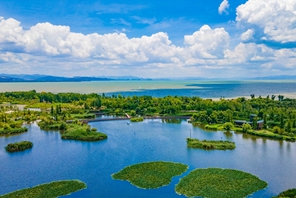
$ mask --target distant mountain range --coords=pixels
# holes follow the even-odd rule
[[[53,76],[47,75],[31,74],[33,75],[17,74],[0,74],[0,82],[75,82],[94,81],[103,81],[122,80],[150,80],[152,79],[145,78],[141,78],[132,76],[110,77],[91,77],[83,76],[67,77]]]
[[[235,78],[228,79],[208,78],[198,77],[194,77],[166,78],[159,78],[155,79],[147,78],[143,78],[132,76],[108,76],[96,77],[82,76],[68,77],[54,76],[46,75],[34,74],[30,75],[24,74],[0,74],[0,82],[76,82],[97,81],[110,81],[123,80],[127,81],[150,80],[296,80],[296,75],[292,76],[285,75],[271,76],[260,77],[239,79]]]

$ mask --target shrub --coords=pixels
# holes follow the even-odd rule
[[[223,128],[228,131],[232,129],[234,127],[232,123],[228,122],[227,122],[223,124]]]
[[[273,127],[273,132],[276,133],[280,134],[281,132],[281,128],[277,126]]]
[[[243,132],[247,132],[252,129],[252,126],[248,123],[244,123],[242,126],[242,130]]]

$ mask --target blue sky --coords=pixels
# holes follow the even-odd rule
[[[22,1],[16,0],[1,0],[0,5],[0,73],[29,74],[42,74],[66,76],[113,76],[132,75],[142,77],[186,77],[233,78],[278,75],[296,75],[296,0],[213,0],[209,3],[202,0],[189,0],[185,1],[177,0],[171,2],[150,0],[151,1],[120,1],[92,0],[88,1],[66,0],[62,1],[50,0],[39,1],[31,0]]]

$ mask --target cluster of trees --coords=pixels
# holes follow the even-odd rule
[[[23,103],[30,105],[35,104],[44,105],[51,108],[50,113],[53,117],[57,118],[60,116],[63,120],[67,119],[69,113],[90,111],[95,109],[108,113],[116,115],[123,115],[127,113],[133,116],[139,115],[143,116],[152,115],[192,115],[192,121],[205,124],[222,123],[228,122],[233,123],[234,120],[249,120],[250,114],[256,114],[255,120],[264,120],[264,128],[271,128],[278,127],[279,131],[296,132],[296,99],[285,98],[280,94],[277,100],[275,95],[264,97],[256,97],[253,93],[250,100],[243,97],[235,99],[227,100],[222,98],[217,101],[209,99],[204,99],[197,97],[175,96],[169,96],[161,98],[157,98],[149,96],[137,96],[127,97],[119,95],[108,97],[103,94],[101,95],[97,94],[61,93],[56,94],[45,92],[38,93],[34,90],[25,92],[8,92],[0,93],[0,102]],[[66,105],[64,104],[71,104],[71,107]]]

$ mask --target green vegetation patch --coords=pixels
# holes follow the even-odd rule
[[[8,144],[5,148],[6,150],[6,151],[10,152],[14,152],[21,151],[32,148],[33,147],[33,143],[29,141],[20,141],[22,142],[17,142]]]
[[[20,190],[7,194],[0,196],[0,198],[16,198],[14,197],[21,198],[56,198],[56,197],[68,195],[74,192],[78,191],[87,187],[86,184],[78,180],[66,180],[64,181],[57,181],[49,183],[43,184],[30,188],[28,188]]]
[[[91,129],[90,130],[90,126],[85,124],[69,124],[68,123],[67,128],[63,133],[61,137],[63,139],[68,140],[72,140],[91,141],[95,141],[107,139],[107,135],[103,133],[99,132],[97,132],[95,128]]]
[[[0,135],[5,135],[14,134],[26,132],[29,130],[25,127],[21,127],[19,128],[12,128],[4,129],[0,129]]]
[[[293,189],[289,189],[280,193],[278,196],[272,197],[275,198],[295,198],[296,196],[296,189],[295,188]]]
[[[144,118],[142,117],[133,117],[135,118],[130,118],[130,121],[133,122],[140,122],[144,121]]]
[[[71,114],[71,117],[75,119],[94,119],[95,118],[95,114],[89,113],[86,113],[82,114]]]
[[[236,148],[235,143],[233,142],[228,141],[224,141],[220,140],[220,141],[201,140],[191,138],[187,138],[187,146],[193,148],[209,149],[224,150],[231,150]]]
[[[55,121],[52,120],[48,121],[42,121],[38,122],[38,125],[41,129],[46,130],[65,130],[66,128],[67,127],[65,122],[63,121]]]
[[[285,135],[276,134],[272,132],[265,130],[254,131],[256,130],[251,130],[247,132],[249,134],[258,136],[263,137],[271,138],[276,139],[290,141],[295,142],[295,139],[296,141],[294,134],[293,137]]]
[[[189,173],[186,177],[182,178],[175,188],[175,190],[178,194],[182,194],[188,197],[201,197],[214,198],[237,197],[235,198],[245,197],[263,188],[267,187],[267,183],[261,180],[257,177],[248,173],[236,170],[229,169],[211,168],[206,169],[197,169]]]
[[[179,175],[180,175],[185,172],[188,168],[189,167],[185,165],[180,163],[168,162],[147,162],[149,163],[134,164],[136,165],[129,166],[120,171],[119,172],[112,175],[112,178],[118,180],[124,180],[128,181],[132,184],[140,188],[149,189],[153,189],[158,188],[162,186],[168,185],[171,181],[172,177]]]

